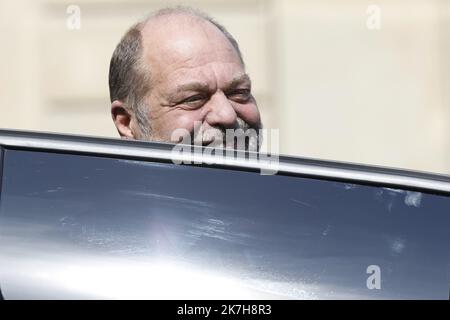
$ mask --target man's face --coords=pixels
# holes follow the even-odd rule
[[[222,32],[209,22],[181,15],[156,18],[148,23],[142,31],[144,50],[143,58],[149,67],[152,81],[151,89],[146,101],[151,129],[151,140],[178,142],[180,137],[172,134],[178,129],[184,129],[191,134],[192,142],[208,145],[224,138],[223,134],[226,129],[248,128],[259,129],[261,124],[260,115],[255,101],[251,93],[251,82],[235,49]]]

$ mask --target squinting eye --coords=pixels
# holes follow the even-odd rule
[[[229,93],[228,96],[229,98],[238,100],[240,102],[245,102],[249,100],[251,96],[251,93],[249,89],[238,89]]]
[[[188,99],[183,100],[182,104],[183,103],[186,103],[197,102],[204,99],[204,96],[202,95],[195,95],[193,96],[186,98]]]

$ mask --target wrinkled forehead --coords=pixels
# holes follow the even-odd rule
[[[167,16],[156,17],[148,21],[142,30],[143,52],[143,57],[145,62],[150,67],[152,78],[161,79],[165,79],[171,73],[181,69],[184,73],[189,72],[189,69],[195,70],[210,64],[227,64],[231,73],[235,72],[231,69],[244,69],[236,50],[224,34],[215,26],[210,22],[197,17],[186,15],[171,15]]]

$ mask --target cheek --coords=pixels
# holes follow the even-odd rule
[[[249,104],[236,106],[235,109],[238,116],[242,119],[248,123],[253,127],[257,127],[259,126],[261,121],[260,116],[260,114],[257,105],[253,103]]]
[[[170,132],[168,132],[169,136],[175,129],[186,129],[189,133],[193,131],[195,121],[201,121],[202,119],[199,110],[194,110],[190,111],[184,110],[178,110],[167,116],[169,117],[166,120],[166,124],[169,129],[170,127]]]

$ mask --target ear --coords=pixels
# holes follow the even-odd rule
[[[118,132],[123,139],[137,139],[137,135],[133,132],[132,123],[132,116],[125,107],[122,101],[116,100],[111,103],[111,113],[113,121],[116,127]]]

